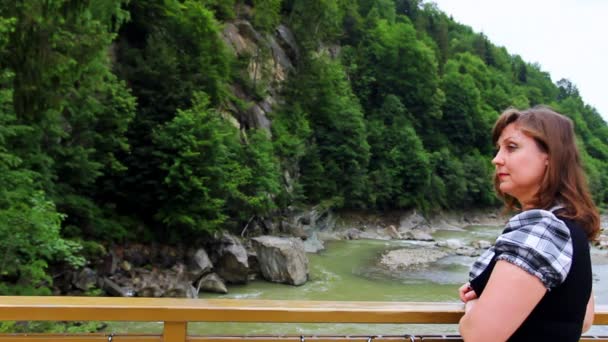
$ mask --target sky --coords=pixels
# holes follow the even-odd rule
[[[543,71],[549,72],[554,82],[566,78],[576,85],[584,102],[596,108],[603,118],[608,122],[608,85],[608,0],[429,0],[435,3],[440,10],[452,16],[454,20],[470,27],[477,32],[483,32],[493,44],[506,47],[510,54],[519,54],[527,63],[538,63]]]

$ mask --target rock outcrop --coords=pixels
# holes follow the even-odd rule
[[[261,236],[252,239],[253,245],[257,254],[262,276],[269,281],[294,285],[300,285],[305,283],[308,278],[308,259],[306,255],[302,241],[296,238],[283,238],[271,236]]]
[[[249,267],[248,260],[248,253],[241,241],[235,236],[228,234],[223,234],[220,240],[220,243],[218,251],[218,260],[216,264],[218,276],[230,283],[239,284],[243,284],[248,282]]]

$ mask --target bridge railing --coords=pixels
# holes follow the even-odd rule
[[[367,302],[266,300],[222,299],[125,298],[89,297],[0,297],[0,321],[108,321],[163,322],[163,334],[105,334],[101,333],[81,334],[0,334],[0,342],[85,341],[109,341],[113,342],[132,341],[176,341],[236,342],[245,340],[259,342],[298,342],[302,340],[318,342],[334,342],[346,340],[365,342],[396,341],[429,341],[460,340],[459,336],[430,335],[418,336],[274,336],[188,336],[188,322],[250,322],[273,323],[352,323],[385,324],[395,323],[412,324],[422,323],[435,324],[457,324],[463,313],[463,305],[459,303],[417,302]],[[608,305],[597,305],[594,325],[608,325]],[[586,336],[580,341],[608,341],[608,336]]]

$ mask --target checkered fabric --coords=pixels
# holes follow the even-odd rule
[[[476,262],[472,265],[469,276],[473,279],[481,274],[495,256],[497,260],[504,260],[517,266],[540,279],[547,289],[551,289],[561,284],[566,278],[570,270],[573,252],[572,241],[569,230],[565,223],[554,215],[551,211],[535,209],[522,212],[509,220],[503,232],[497,239],[495,245],[482,254]]]

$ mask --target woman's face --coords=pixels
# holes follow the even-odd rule
[[[501,191],[517,199],[524,209],[534,198],[540,187],[548,162],[548,154],[540,150],[534,139],[523,133],[515,123],[510,123],[502,132],[497,143],[498,152],[492,162],[495,166],[495,170],[499,185]]]

